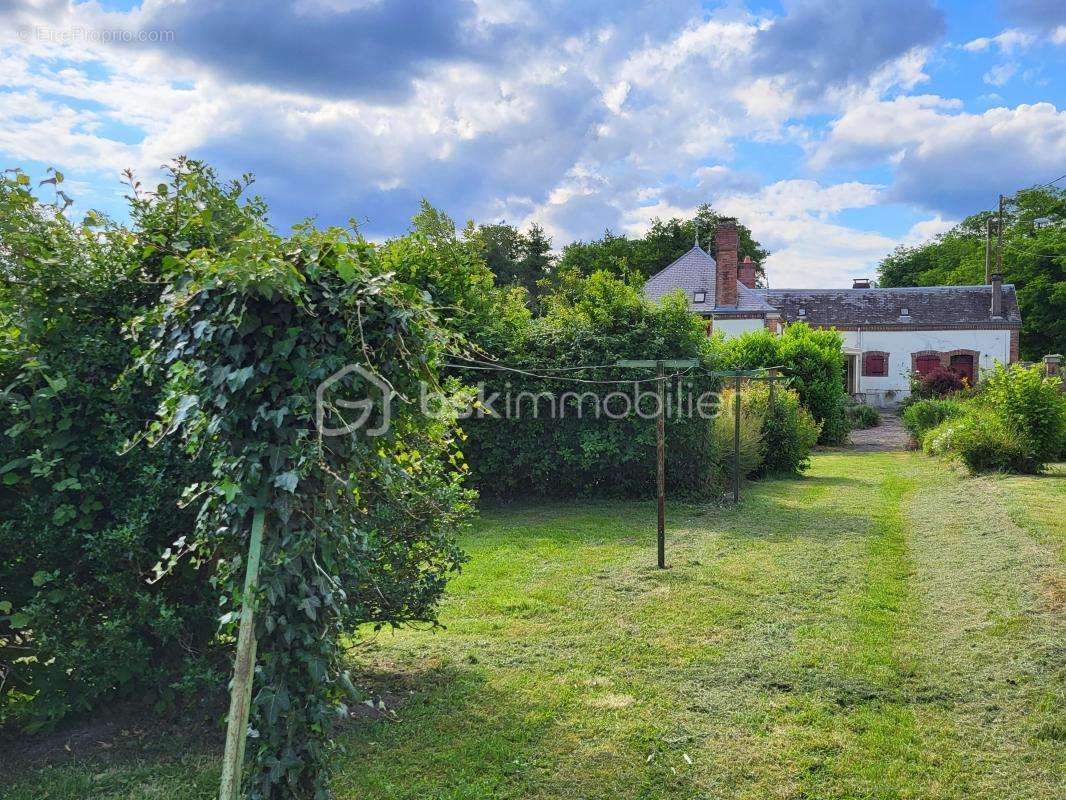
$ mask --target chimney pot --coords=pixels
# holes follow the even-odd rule
[[[1059,354],[1046,354],[1043,359],[1045,367],[1045,372],[1047,376],[1056,376],[1060,375],[1061,369],[1061,364],[1062,356]]]
[[[738,301],[738,230],[735,220],[720,220],[715,231],[715,245],[716,277],[715,296],[716,306],[736,306]]]
[[[740,266],[739,271],[738,278],[741,283],[747,287],[752,289],[756,288],[756,266],[750,256],[745,256]]]
[[[1003,304],[1002,279],[1002,275],[998,273],[991,274],[991,292],[992,296],[991,303],[991,316],[995,318],[1001,318],[1003,315],[1002,310]]]

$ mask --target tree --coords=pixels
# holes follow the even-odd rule
[[[514,226],[503,222],[474,227],[471,223],[464,232],[464,238],[475,243],[478,253],[495,277],[497,286],[516,286],[524,288],[534,302],[543,292],[543,282],[549,278],[554,262],[551,239],[541,226],[533,222],[523,234]]]
[[[1039,187],[1020,191],[1007,200],[1004,217],[1003,248],[1003,266],[1004,282],[1015,284],[1022,316],[1020,348],[1022,359],[1034,361],[1051,352],[1061,353],[1066,346],[1066,191],[1052,187]],[[986,220],[996,215],[991,211],[982,211],[969,217],[949,231],[924,244],[913,247],[901,246],[883,259],[879,267],[880,286],[974,285],[984,283],[985,237]],[[995,234],[993,229],[993,271],[995,267]]]
[[[696,241],[708,252],[714,253],[714,232],[723,216],[714,211],[710,204],[702,204],[691,219],[674,218],[664,221],[658,218],[653,218],[646,236],[631,238],[607,230],[601,239],[588,242],[575,242],[565,247],[558,271],[575,271],[585,276],[599,270],[606,271],[617,276],[642,282],[667,266],[690,249]],[[757,274],[764,276],[762,264],[770,253],[753,238],[751,230],[739,223],[739,258],[749,256],[757,265]]]

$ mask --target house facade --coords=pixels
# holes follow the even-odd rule
[[[697,245],[646,282],[645,295],[656,300],[681,288],[692,311],[708,319],[708,333],[719,332],[727,338],[763,327],[778,335],[787,325],[801,320],[817,328],[834,328],[843,335],[847,388],[856,399],[880,407],[893,407],[909,393],[911,373],[924,374],[942,365],[973,382],[996,362],[1016,363],[1021,319],[1014,287],[993,274],[990,284],[978,286],[947,286],[874,289],[867,281],[857,281],[851,289],[768,289],[756,287],[756,267],[748,258],[738,264],[738,233],[735,223],[725,222],[717,227],[713,257]]]

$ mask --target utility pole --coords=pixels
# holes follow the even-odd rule
[[[985,262],[984,263],[985,268],[984,275],[984,282],[986,286],[991,283],[991,258],[990,254],[991,248],[991,238],[992,218],[990,214],[986,221]]]
[[[998,215],[997,238],[997,273],[1001,275],[1003,266],[1002,261],[1003,228],[1004,224],[1003,220],[1005,197],[1001,194],[999,196]]]
[[[622,368],[656,368],[656,377],[658,404],[656,426],[657,436],[656,449],[657,471],[657,566],[661,569],[665,568],[665,414],[666,410],[664,366],[678,369],[698,366],[698,359],[660,359],[658,360],[618,360],[615,365]]]

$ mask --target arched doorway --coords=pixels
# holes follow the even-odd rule
[[[950,360],[949,369],[960,377],[966,380],[968,384],[972,386],[975,381],[975,368],[974,359],[971,354],[957,354],[951,356]]]

